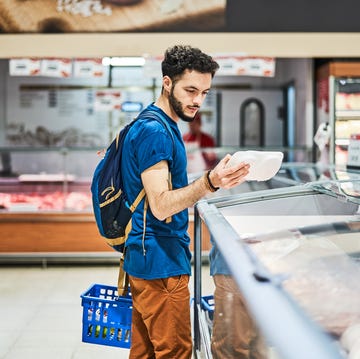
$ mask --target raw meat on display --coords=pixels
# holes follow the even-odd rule
[[[10,210],[13,209],[20,208],[19,205],[23,205],[22,209],[28,206],[28,208],[40,210],[62,210],[67,209],[79,211],[91,209],[91,194],[83,192],[71,192],[67,194],[60,192],[56,192],[49,194],[18,194],[0,193],[0,206]]]

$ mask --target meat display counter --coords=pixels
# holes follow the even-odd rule
[[[0,177],[0,230],[2,235],[0,241],[0,263],[21,262],[40,262],[44,263],[69,261],[76,262],[118,262],[119,256],[105,241],[98,232],[92,210],[90,186],[91,178],[80,178],[75,176],[59,174],[30,174],[13,177]],[[247,183],[235,190],[231,191],[220,190],[216,195],[229,195],[267,188],[286,186],[296,184],[295,181],[283,178],[278,180],[274,178],[266,183]],[[193,225],[193,216],[190,209],[189,231],[190,235],[194,232]],[[209,238],[207,237],[203,244],[205,250],[209,248]],[[196,178],[201,175],[195,175],[190,181]],[[190,248],[193,250],[193,240]]]
[[[194,342],[196,358],[218,358],[219,343],[228,346],[224,351],[228,359],[242,357],[235,344],[242,340],[238,335],[247,323],[235,322],[236,314],[244,308],[227,306],[225,312],[217,313],[217,298],[230,297],[233,303],[237,303],[237,296],[241,297],[257,337],[262,344],[262,354],[255,358],[298,359],[308,358],[325,359],[358,358],[360,347],[360,218],[359,214],[360,194],[358,176],[350,174],[347,178],[340,180],[322,180],[294,186],[201,201],[195,207]],[[206,275],[211,275],[215,278],[220,273],[236,283],[236,291],[230,294],[221,286],[222,297],[214,297],[213,292],[221,290],[216,286],[205,288],[202,278]],[[210,233],[212,244],[208,266],[201,256],[201,240],[204,225]],[[221,326],[225,327],[226,336],[219,341],[217,337]],[[223,270],[217,273],[219,266]],[[247,329],[245,336],[251,332]],[[347,173],[341,172],[345,178]],[[247,350],[252,348],[249,343]]]
[[[14,177],[0,178],[0,229],[1,233],[0,246],[0,263],[40,262],[44,265],[50,262],[89,262],[104,261],[118,262],[118,254],[110,248],[99,234],[97,229],[92,211],[90,184],[90,179],[75,179],[62,175],[45,175],[40,174]]]

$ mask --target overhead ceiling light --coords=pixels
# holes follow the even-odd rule
[[[102,62],[103,66],[107,66],[111,65],[112,66],[125,66],[123,67],[130,66],[144,66],[146,60],[142,57],[103,57]]]

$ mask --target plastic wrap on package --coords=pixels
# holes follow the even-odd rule
[[[308,237],[297,234],[278,240],[269,240],[252,244],[251,248],[263,264],[274,274],[282,273],[287,275],[282,285],[307,313],[328,332],[340,336],[346,328],[360,321],[360,266],[339,247],[331,241],[330,237]],[[355,233],[354,240],[359,240],[355,237]]]

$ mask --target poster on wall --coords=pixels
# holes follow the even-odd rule
[[[164,31],[168,32],[175,31],[224,31],[226,0],[102,0],[50,0],[34,1],[0,0],[0,33],[58,33],[81,32],[125,32]]]

